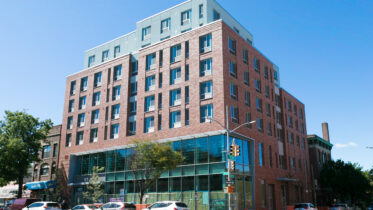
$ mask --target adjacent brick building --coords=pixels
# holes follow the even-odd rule
[[[86,51],[84,64],[85,69],[66,78],[66,85],[59,167],[66,173],[70,187],[71,203],[85,202],[80,197],[94,166],[105,166],[105,172],[100,175],[105,184],[104,202],[114,198],[130,201],[137,199],[133,176],[126,165],[133,140],[142,139],[150,141],[171,142],[174,149],[180,151],[186,157],[184,163],[176,169],[163,174],[148,194],[147,204],[159,200],[183,200],[192,209],[227,209],[227,196],[224,192],[226,164],[226,124],[232,130],[243,124],[248,123],[230,134],[230,145],[233,140],[241,147],[241,155],[236,159],[235,179],[235,193],[232,198],[232,205],[236,209],[283,209],[295,202],[310,201],[310,182],[304,105],[280,87],[279,68],[254,47],[252,35],[214,0],[190,0],[138,22],[135,31]],[[247,124],[254,120],[256,124]]]

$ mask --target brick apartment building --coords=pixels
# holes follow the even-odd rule
[[[31,180],[25,184],[28,190],[31,190],[31,197],[35,197],[39,198],[43,200],[49,200],[51,194],[56,186],[56,172],[58,164],[59,154],[59,146],[61,135],[61,125],[57,125],[52,127],[48,134],[46,139],[42,142],[42,149],[39,154],[40,161],[32,164],[31,171]]]
[[[230,145],[233,140],[241,147],[241,155],[236,159],[235,182],[235,193],[232,198],[234,209],[282,209],[299,201],[308,201],[311,195],[304,105],[280,87],[279,68],[269,60],[254,47],[252,35],[214,0],[190,0],[136,23],[136,30],[85,52],[84,69],[67,77],[61,136],[61,142],[59,166],[67,176],[72,204],[83,202],[81,195],[92,171],[92,166],[104,166],[106,171],[99,175],[105,183],[104,203],[114,198],[130,201],[137,200],[133,175],[128,169],[126,161],[131,151],[131,143],[136,139],[164,142],[171,142],[173,148],[181,152],[185,157],[184,163],[175,169],[162,175],[155,186],[149,190],[146,203],[151,203],[158,200],[183,200],[192,209],[227,209],[227,195],[224,191],[226,177],[222,174],[227,170],[226,145],[226,124],[232,130],[245,123],[256,121],[229,133]]]

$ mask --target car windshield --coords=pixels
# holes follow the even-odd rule
[[[59,207],[59,204],[55,203],[47,203],[47,207]]]
[[[28,208],[32,208],[39,207],[43,206],[45,204],[38,202],[34,203],[32,203],[32,204],[28,206]]]
[[[301,208],[308,207],[308,204],[297,204],[293,207],[296,208]]]

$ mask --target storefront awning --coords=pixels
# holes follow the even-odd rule
[[[285,177],[278,177],[277,180],[280,181],[291,182],[295,182],[300,181],[298,179]]]
[[[49,181],[32,182],[27,183],[25,184],[28,190],[37,190],[42,189],[55,188],[56,186],[56,181],[54,180],[47,180]]]

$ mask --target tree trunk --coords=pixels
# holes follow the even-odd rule
[[[140,204],[143,204],[143,200],[144,192],[141,188],[140,193]]]
[[[22,198],[23,184],[23,171],[20,176],[18,178],[18,189],[17,198]]]

